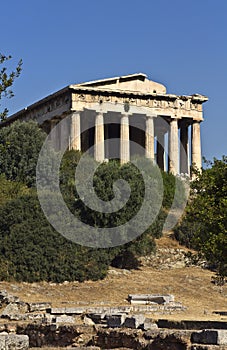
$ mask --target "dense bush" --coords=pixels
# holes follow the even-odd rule
[[[98,279],[104,277],[109,263],[108,256],[104,250],[94,250],[77,245],[65,239],[53,229],[46,219],[41,209],[37,196],[34,194],[21,197],[8,203],[0,209],[0,250],[2,258],[5,262],[5,270],[7,265],[8,271],[4,271],[2,278],[13,278],[20,281],[28,281],[30,282],[43,280],[59,282],[66,280],[77,280],[82,281],[86,279]]]
[[[21,122],[17,121],[11,125],[0,129],[0,174],[4,174],[8,180],[10,180],[22,182],[29,186],[35,186],[36,170],[36,165],[39,153],[46,135],[38,126],[35,122],[31,121],[27,122]]]
[[[167,213],[167,209],[171,206],[175,191],[176,177],[163,173],[161,179],[158,169],[151,166],[150,161],[138,157],[136,161],[141,170],[131,163],[121,166],[119,162],[115,160],[99,165],[92,179],[92,184],[95,190],[96,195],[110,207],[112,213],[105,213],[88,208],[78,194],[75,185],[75,169],[81,157],[81,152],[67,151],[62,159],[60,171],[60,186],[63,197],[71,212],[86,224],[96,227],[113,227],[122,225],[127,222],[137,214],[144,200],[145,186],[143,175],[149,179],[147,186],[150,192],[151,198],[147,201],[142,220],[133,225],[119,231],[120,237],[136,237],[125,244],[106,249],[83,247],[66,239],[53,228],[47,220],[42,210],[34,187],[36,165],[40,149],[45,138],[45,135],[34,122],[22,123],[17,122],[10,126],[0,130],[0,175],[0,183],[2,187],[0,191],[1,204],[0,209],[0,279],[13,279],[30,282],[43,280],[59,282],[66,280],[74,280],[99,279],[105,276],[109,265],[129,268],[138,267],[138,257],[151,252],[155,250],[154,238],[160,237]],[[121,193],[114,184],[120,179],[125,180],[130,188],[131,192],[127,202],[121,209],[115,210],[116,203],[111,202],[116,196],[121,202]],[[44,181],[48,183],[54,173],[55,159],[51,151],[40,165],[43,169]],[[137,231],[148,219],[150,214],[156,216],[152,224],[147,226],[145,231],[137,237]],[[54,214],[65,220],[56,201],[56,210]],[[181,201],[183,197],[183,184],[177,198],[177,202]],[[111,243],[108,236],[102,238]],[[164,185],[164,193],[162,193],[162,180]],[[159,200],[162,205],[160,210],[158,204]],[[83,171],[87,172],[86,163]],[[51,199],[47,192],[47,200]],[[91,160],[87,159],[87,166]],[[86,229],[82,234],[86,236]]]
[[[227,157],[223,157],[222,160],[214,159],[208,168],[203,170],[198,176],[191,186],[191,195],[190,200],[186,209],[186,213],[183,220],[175,229],[175,237],[182,243],[188,246],[199,250],[210,263],[217,268],[218,273],[223,276],[227,276]]]
[[[16,198],[22,195],[30,193],[29,192],[29,190],[27,186],[20,182],[7,180],[5,176],[6,175],[1,174],[0,177],[0,206],[1,206],[6,203],[6,202]]]

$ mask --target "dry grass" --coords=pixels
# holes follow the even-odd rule
[[[192,267],[164,270],[158,270],[147,267],[143,267],[139,270],[127,271],[114,269],[104,280],[98,281],[87,281],[82,283],[76,282],[59,284],[47,283],[14,283],[0,282],[0,290],[6,289],[9,292],[20,297],[21,300],[28,302],[51,302],[54,307],[88,305],[92,306],[97,305],[127,305],[126,299],[128,294],[139,293],[148,293],[173,294],[176,301],[181,301],[187,308],[187,312],[176,314],[159,316],[159,318],[180,319],[201,319],[218,320],[227,318],[211,313],[215,310],[227,310],[227,286],[220,287],[211,283],[212,272],[196,267]],[[171,242],[169,238],[163,237],[158,243],[161,247],[174,245],[175,248],[180,247],[177,242]]]

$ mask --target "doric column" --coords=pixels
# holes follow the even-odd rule
[[[200,125],[200,122],[198,121],[193,121],[192,128],[192,139],[191,143],[192,149],[191,153],[192,157],[192,165],[193,165],[200,171],[202,166],[201,147]]]
[[[188,139],[188,126],[187,124],[182,122],[180,129],[180,173],[189,174],[188,147],[189,146]]]
[[[94,147],[95,151],[95,160],[99,162],[103,162],[105,158],[104,139],[104,120],[103,113],[99,112],[96,114],[95,125],[95,143]]]
[[[130,161],[130,148],[129,129],[129,116],[126,114],[125,114],[121,116],[121,120],[120,137],[120,158],[121,164],[124,164]]]
[[[157,152],[157,156],[156,158],[157,164],[161,170],[164,170],[164,153],[165,133],[163,130],[158,130],[157,137],[157,149],[156,154]]]
[[[70,149],[77,150],[81,151],[81,131],[80,116],[80,112],[73,112],[71,116],[71,120],[70,139]]]
[[[64,150],[69,147],[69,135],[68,120],[69,119],[65,118],[60,121],[60,150]]]
[[[168,150],[169,156],[169,172],[175,175],[178,173],[179,165],[179,155],[178,136],[178,120],[176,119],[171,119],[170,123],[169,138],[169,152]]]
[[[145,147],[146,157],[150,159],[154,160],[154,122],[153,117],[147,116],[146,119],[146,126],[145,143]]]
[[[59,139],[57,127],[56,129],[55,127],[57,123],[57,121],[53,119],[51,119],[50,122],[50,133],[51,131],[50,137],[52,145],[52,146],[56,151],[59,150]]]
[[[53,119],[49,120],[49,127],[50,133],[52,131],[56,123],[57,122]]]

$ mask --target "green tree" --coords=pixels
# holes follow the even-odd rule
[[[0,174],[4,174],[8,180],[22,182],[29,186],[34,186],[36,177],[36,166],[40,150],[45,139],[46,135],[38,126],[34,121],[23,122],[17,121],[10,125],[0,129]]]
[[[186,209],[186,213],[181,223],[175,228],[175,237],[188,246],[199,250],[209,262],[217,268],[218,273],[222,276],[227,276],[227,157],[223,156],[221,160],[215,159],[211,162],[209,162],[209,168],[203,169],[201,174],[199,174],[196,180],[192,182],[191,189],[191,195],[189,203]]]
[[[0,175],[0,206],[4,205],[7,202],[17,198],[18,197],[29,193],[29,190],[27,186],[20,182],[7,180],[5,176],[4,175]]]
[[[47,280],[46,281],[62,282],[66,280],[71,281],[75,280],[82,281],[89,279],[94,280],[103,278],[106,275],[109,263],[108,256],[105,250],[91,249],[77,245],[66,239],[53,229],[45,217],[40,206],[37,195],[33,193],[8,202],[0,208],[0,279],[14,279],[20,281],[26,281],[30,282]]]
[[[7,65],[8,61],[12,59],[12,56],[10,55],[7,56],[3,54],[0,54],[0,65],[4,65],[3,66],[0,71],[0,100],[4,97],[10,98],[14,96],[13,92],[11,88],[16,78],[20,75],[22,68],[22,60],[19,61],[15,69],[9,72],[8,71]],[[1,113],[0,111],[0,120],[4,120],[7,116],[8,112],[8,110],[6,107]]]
[[[64,154],[61,166],[61,187],[62,193],[71,211],[80,218],[81,221],[92,226],[103,227],[113,227],[122,225],[127,222],[136,215],[143,202],[145,189],[142,175],[138,169],[131,163],[121,166],[119,161],[114,160],[101,164],[97,169],[93,178],[93,185],[97,196],[111,206],[110,201],[114,198],[113,185],[117,180],[122,179],[126,180],[130,187],[131,193],[129,200],[124,207],[116,212],[113,207],[110,214],[92,210],[86,206],[77,193],[75,186],[75,169],[81,157],[81,153],[73,151],[69,151]],[[114,266],[122,267],[137,266],[138,262],[137,258],[142,255],[148,254],[155,250],[155,245],[154,238],[160,237],[162,233],[162,229],[170,206],[174,197],[176,181],[181,181],[170,174],[162,173],[164,188],[164,193],[161,210],[152,225],[148,225],[147,230],[141,235],[126,244],[110,249],[109,253],[112,257]],[[159,185],[156,189],[155,183],[159,180],[159,171],[156,173],[154,168],[150,177],[149,186],[153,187],[156,201],[161,194],[159,192]],[[122,229],[122,237],[135,235],[141,223],[138,221],[138,225],[129,227],[126,231]],[[142,163],[142,169],[146,172],[151,172],[150,161],[141,158],[137,160]],[[150,214],[153,208],[155,211],[155,203],[153,202],[147,205]],[[181,187],[182,190],[178,197],[178,203],[183,199],[183,183]],[[82,233],[85,238],[86,232]]]
[[[37,160],[46,135],[34,121],[28,122],[16,122],[9,126],[0,129],[0,179],[5,190],[0,191],[0,196],[4,202],[0,208],[0,278],[33,281],[45,280],[59,282],[66,280],[72,280],[99,279],[104,277],[111,262],[116,266],[130,268],[138,266],[138,256],[151,253],[155,248],[154,238],[160,237],[167,210],[170,206],[174,195],[176,179],[172,176],[163,173],[164,193],[161,210],[155,221],[147,229],[142,235],[124,245],[107,249],[94,249],[80,246],[66,239],[53,229],[45,217],[40,206],[35,189],[21,186],[21,182],[32,188],[35,184]],[[121,178],[127,182],[131,190],[130,196],[126,204],[119,210],[112,209],[111,214],[89,209],[78,195],[75,185],[75,171],[81,156],[81,152],[69,151],[63,156],[60,172],[60,186],[62,194],[70,210],[83,221],[91,226],[102,227],[120,226],[134,217],[139,210],[144,199],[145,186],[142,175],[150,176],[149,187],[154,197],[154,201],[148,205],[149,215],[155,208],[155,202],[161,195],[158,184],[163,181],[155,167],[151,173],[151,161],[138,158],[137,163],[141,165],[142,173],[132,163],[121,166],[118,161],[112,161],[99,165],[93,177],[93,186],[98,197],[111,206],[110,202],[115,196],[114,183]],[[49,183],[54,175],[56,152],[51,153],[45,156],[44,163],[39,165],[42,169],[44,183]],[[64,217],[57,199],[51,207],[54,215],[60,216],[64,222]],[[131,226],[127,232],[123,230],[120,234],[124,237],[136,236],[137,227]],[[86,236],[86,231],[80,233]],[[50,197],[47,193],[47,202]],[[137,224],[142,225],[142,221]]]

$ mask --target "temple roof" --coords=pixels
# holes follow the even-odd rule
[[[38,118],[42,113],[46,114],[50,112],[54,115],[54,111],[58,109],[63,113],[62,111],[67,112],[72,109],[72,94],[82,94],[82,98],[90,94],[94,95],[94,94],[102,96],[112,95],[117,98],[120,97],[137,99],[145,100],[149,101],[158,99],[153,107],[156,108],[161,100],[172,102],[177,100],[181,100],[183,105],[178,108],[184,108],[184,101],[188,100],[201,105],[209,99],[201,94],[185,95],[166,94],[166,86],[148,79],[146,74],[142,73],[136,73],[130,75],[115,77],[69,85],[66,87],[58,91],[53,93],[10,116],[4,121],[0,123],[1,126],[6,125],[29,114],[32,111],[39,114]]]
[[[136,73],[130,75],[115,77],[98,80],[86,82],[74,85],[76,87],[91,87],[103,89],[103,88],[113,90],[119,90],[136,92],[147,93],[157,93],[166,94],[166,87],[161,84],[148,79],[146,74],[142,73]]]

